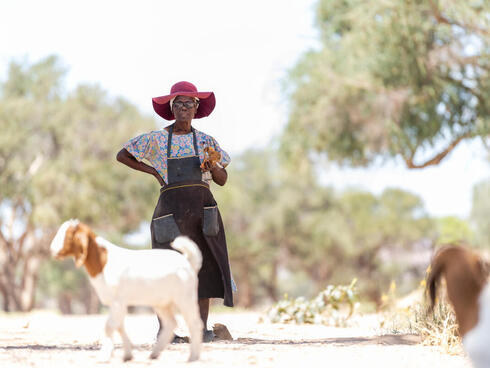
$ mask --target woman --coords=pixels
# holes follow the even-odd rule
[[[153,98],[153,107],[156,113],[167,120],[176,119],[174,123],[159,131],[155,131],[135,137],[126,143],[117,155],[117,160],[133,169],[153,175],[161,185],[160,196],[152,218],[151,229],[152,248],[172,249],[169,244],[180,234],[189,236],[200,248],[203,258],[202,267],[198,275],[199,281],[198,293],[200,313],[204,326],[204,341],[211,341],[214,335],[207,328],[210,298],[223,298],[226,306],[233,306],[230,270],[225,235],[222,220],[209,186],[211,180],[222,186],[227,182],[226,166],[231,162],[228,154],[222,150],[214,138],[192,128],[192,119],[206,117],[212,112],[215,106],[215,97],[213,92],[198,92],[196,87],[188,82],[180,82],[173,85],[169,95]],[[221,154],[220,162],[213,164],[205,160],[205,147],[212,147]],[[144,163],[143,159],[149,160],[151,166]]]

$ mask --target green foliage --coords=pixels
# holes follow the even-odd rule
[[[40,280],[38,292],[42,296],[56,298],[60,293],[64,292],[72,294],[75,298],[79,294],[82,288],[88,286],[86,273],[84,270],[75,268],[72,260],[67,259],[63,261],[51,260],[44,263],[40,271]]]
[[[214,191],[222,213],[226,228],[233,274],[239,281],[240,292],[239,297],[242,305],[249,306],[255,303],[256,296],[266,296],[275,297],[276,277],[277,240],[281,233],[282,228],[278,228],[278,210],[275,204],[280,183],[278,168],[274,163],[271,152],[250,150],[241,156],[234,158],[234,162],[229,169],[229,179],[227,185]]]
[[[471,213],[471,221],[475,224],[476,242],[480,247],[490,248],[490,180],[477,183],[473,189],[473,201]]]
[[[468,223],[463,220],[453,216],[449,216],[439,219],[438,220],[438,236],[436,244],[440,245],[447,244],[473,244],[474,235]]]
[[[47,248],[55,230],[64,221],[71,218],[77,218],[91,225],[97,233],[128,232],[138,228],[143,218],[149,218],[158,194],[158,182],[150,177],[130,172],[114,158],[124,142],[136,135],[155,127],[154,121],[140,113],[135,106],[121,98],[111,98],[99,86],[81,85],[71,91],[64,91],[64,81],[65,69],[54,55],[31,65],[11,62],[6,80],[0,83],[0,289],[5,310],[27,310],[33,307],[33,298],[40,261],[48,256]],[[74,277],[69,284],[79,285]]]
[[[317,8],[317,26],[320,31],[321,48],[306,54],[291,72],[288,80],[291,108],[289,121],[283,140],[290,157],[302,155],[306,152],[326,153],[330,160],[349,165],[368,165],[378,157],[391,158],[401,155],[409,168],[438,164],[461,140],[477,136],[487,139],[490,129],[488,101],[490,97],[489,58],[490,37],[488,32],[490,8],[489,2],[478,1],[460,2],[445,0],[378,1],[374,0],[319,0]]]
[[[229,167],[229,183],[215,192],[225,224],[233,273],[238,285],[238,304],[249,306],[261,300],[275,300],[283,292],[291,292],[290,282],[295,277],[287,275],[306,274],[305,288],[316,293],[327,283],[342,284],[347,283],[355,277],[360,277],[359,294],[374,301],[380,300],[382,290],[394,279],[400,278],[416,280],[414,272],[423,275],[425,268],[412,270],[410,274],[405,276],[401,272],[409,266],[397,256],[401,252],[409,252],[414,244],[434,238],[433,221],[425,212],[421,199],[413,194],[397,189],[386,189],[379,197],[364,191],[352,189],[340,192],[319,185],[310,170],[310,166],[281,161],[273,150],[249,151],[234,159],[234,164]]]
[[[283,300],[272,306],[267,312],[268,319],[273,323],[296,323],[300,324],[305,323],[318,324],[322,324],[334,326],[346,326],[348,319],[351,317],[358,305],[358,295],[355,286],[357,280],[353,279],[350,285],[329,285],[312,300],[307,300],[303,297],[299,297],[295,299],[290,299],[286,294]]]
[[[154,128],[154,121],[141,115],[134,106],[120,98],[111,98],[97,86],[82,85],[67,93],[63,92],[63,79],[64,71],[56,57],[50,57],[30,66],[11,63],[7,80],[0,85],[0,124],[2,128],[0,139],[0,201],[22,206],[25,210],[25,220],[39,228],[59,225],[64,220],[75,217],[104,229],[116,228],[125,231],[135,229],[143,217],[148,218],[157,192],[156,184],[142,175],[132,175],[115,160],[115,155],[125,141],[140,132]]]

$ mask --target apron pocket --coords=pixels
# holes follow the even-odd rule
[[[159,243],[166,243],[172,241],[181,234],[172,214],[167,215],[163,216],[153,219],[153,223],[155,235],[155,240]]]
[[[203,234],[207,236],[215,236],[217,235],[219,231],[218,216],[218,210],[217,206],[213,206],[211,207],[204,207],[203,212]]]

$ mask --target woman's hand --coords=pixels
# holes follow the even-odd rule
[[[118,161],[129,167],[133,169],[153,175],[157,179],[161,186],[165,186],[166,184],[161,176],[155,168],[137,160],[135,157],[124,148],[118,152],[116,157],[117,161]]]
[[[202,165],[203,169],[201,169],[205,172],[210,171],[214,168],[217,167],[216,163],[213,164],[211,161],[205,160]]]
[[[213,181],[217,184],[221,186],[225,185],[225,184],[227,180],[227,173],[226,169],[215,164],[210,170],[212,177]]]
[[[227,172],[224,167],[223,167],[215,161],[214,162],[210,160],[204,160],[201,166],[202,171],[205,172],[209,171],[211,174],[213,181],[217,184],[221,186],[225,185],[225,184],[227,180]]]
[[[154,174],[153,174],[158,181],[161,187],[166,186],[166,184],[162,177],[161,176],[155,168],[154,172],[155,170]]]

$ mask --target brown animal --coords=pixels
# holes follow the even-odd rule
[[[464,247],[458,246],[445,246],[438,251],[432,260],[430,273],[427,279],[427,290],[430,297],[430,310],[434,309],[436,294],[439,279],[444,275],[446,281],[447,295],[454,308],[460,334],[463,339],[463,345],[475,367],[490,367],[490,351],[489,347],[490,335],[490,287],[487,282],[489,271],[489,265],[475,253]]]
[[[440,249],[436,254],[431,264],[431,270],[427,280],[427,286],[431,302],[430,309],[432,310],[435,304],[436,292],[439,280],[441,276],[445,276],[448,297],[455,310],[460,335],[463,336],[477,324],[478,318],[478,298],[481,291],[486,283],[487,272],[484,261],[477,255],[466,248],[459,246],[447,246]]]
[[[213,149],[215,148],[208,146],[204,148],[204,159],[200,167],[204,172],[205,168],[205,164],[206,162],[210,162],[212,168],[215,164],[220,162],[221,158],[221,153]]]

